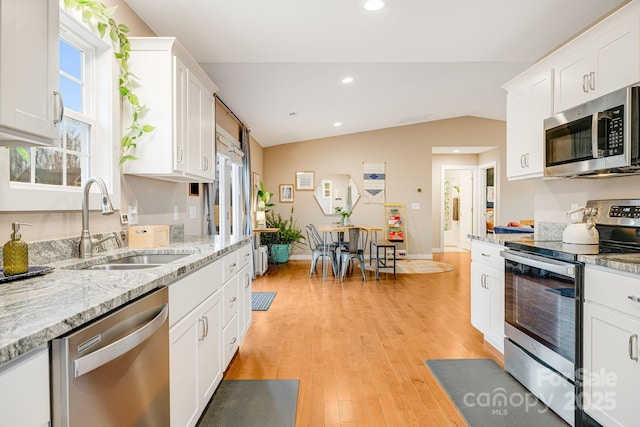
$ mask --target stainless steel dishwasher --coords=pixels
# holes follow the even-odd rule
[[[54,427],[118,427],[169,426],[169,359],[168,318],[168,288],[162,288],[138,299],[78,330],[52,341],[52,407]]]

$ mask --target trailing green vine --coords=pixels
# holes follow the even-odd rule
[[[92,21],[96,23],[98,34],[102,39],[108,33],[114,47],[114,55],[119,65],[120,73],[118,77],[120,94],[127,103],[131,111],[131,122],[127,129],[127,133],[120,140],[120,156],[119,163],[123,165],[126,161],[136,159],[132,152],[136,147],[139,139],[143,134],[152,132],[156,127],[148,124],[143,124],[141,120],[148,109],[142,104],[132,89],[131,79],[136,77],[128,69],[128,61],[130,57],[130,44],[127,35],[129,29],[126,25],[117,23],[111,16],[117,7],[108,7],[99,1],[91,0],[64,0],[64,9],[80,11],[82,20],[87,23]]]

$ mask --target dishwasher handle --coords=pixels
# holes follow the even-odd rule
[[[168,317],[168,304],[164,304],[158,314],[151,320],[130,334],[94,352],[73,361],[74,377],[77,378],[125,354],[149,338],[161,327]]]

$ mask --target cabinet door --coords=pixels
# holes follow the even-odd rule
[[[240,339],[242,339],[251,325],[252,319],[251,297],[252,289],[252,285],[251,270],[249,265],[245,265],[239,273],[239,282],[240,290],[239,292],[241,300],[240,309]]]
[[[529,87],[525,84],[515,89],[509,91],[507,95],[507,122],[506,126],[507,132],[507,177],[510,179],[518,177],[526,174],[525,152],[528,145],[530,116],[529,118],[530,95]]]
[[[626,316],[589,302],[584,303],[584,399],[583,406],[588,414],[605,426],[626,426],[637,425],[637,386],[640,382],[640,365],[638,361],[638,334],[640,334],[640,319]]]
[[[598,39],[594,51],[596,68],[595,73],[596,78],[595,89],[598,96],[604,95],[621,88],[638,82],[640,78],[640,22],[637,16]]]
[[[187,158],[187,169],[189,173],[200,177],[211,178],[214,176],[214,170],[215,166],[213,157],[215,140],[215,125],[214,120],[215,102],[212,94],[210,94],[193,73],[187,73],[188,78],[187,87],[188,92],[187,99],[187,135],[188,139]]]
[[[198,346],[198,376],[199,402],[200,410],[204,409],[222,379],[223,348],[222,350],[222,313],[221,292],[217,292],[207,300],[199,311],[198,323],[200,328]]]
[[[49,425],[50,416],[49,373],[49,359],[47,347],[43,346],[28,353],[0,368],[0,390],[4,391],[0,402],[0,426],[45,427]]]
[[[589,92],[589,73],[594,71],[593,58],[586,47],[577,52],[567,56],[554,66],[554,112],[559,113],[569,108],[586,102],[593,96]]]
[[[476,262],[472,262],[471,269],[471,322],[474,327],[484,334],[488,331],[489,326],[490,306],[490,296],[488,286],[487,288],[488,275],[484,266],[480,265]]]
[[[194,426],[199,418],[198,361],[199,331],[199,315],[195,311],[183,319],[170,329],[170,415],[172,427],[181,427]]]
[[[59,9],[58,0],[0,0],[0,124],[18,133],[25,132],[35,136],[26,139],[38,145],[50,145],[54,140],[59,138],[59,130],[53,119],[61,119],[61,97],[57,94],[59,65],[58,53]]]
[[[544,165],[544,146],[545,142],[544,123],[544,119],[552,115],[553,111],[552,101],[553,79],[552,70],[549,69],[535,76],[531,81],[529,86],[530,94],[530,100],[529,109],[530,113],[529,124],[529,137],[526,155],[526,177],[539,177],[543,175]]]
[[[489,289],[489,323],[487,332],[485,334],[485,339],[492,345],[502,353],[504,352],[504,285],[504,272],[493,271],[488,273],[487,285]]]
[[[187,141],[187,126],[186,128],[187,114],[186,104],[187,102],[187,71],[183,62],[178,58],[174,56],[174,118],[175,122],[174,129],[173,157],[174,169],[177,171],[186,172],[187,168],[187,149],[186,145]]]

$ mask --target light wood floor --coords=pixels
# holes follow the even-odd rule
[[[309,261],[291,261],[253,281],[254,291],[278,291],[269,311],[253,312],[253,323],[236,357],[225,375],[225,379],[300,379],[296,426],[464,426],[465,422],[424,362],[428,359],[453,358],[492,358],[502,365],[501,355],[483,341],[481,334],[470,325],[470,257],[468,252],[448,252],[434,255],[434,259],[455,265],[455,271],[434,274],[402,275],[382,274],[379,282],[371,272],[365,283],[358,273],[341,283],[331,277],[324,283],[321,276],[308,277]]]

